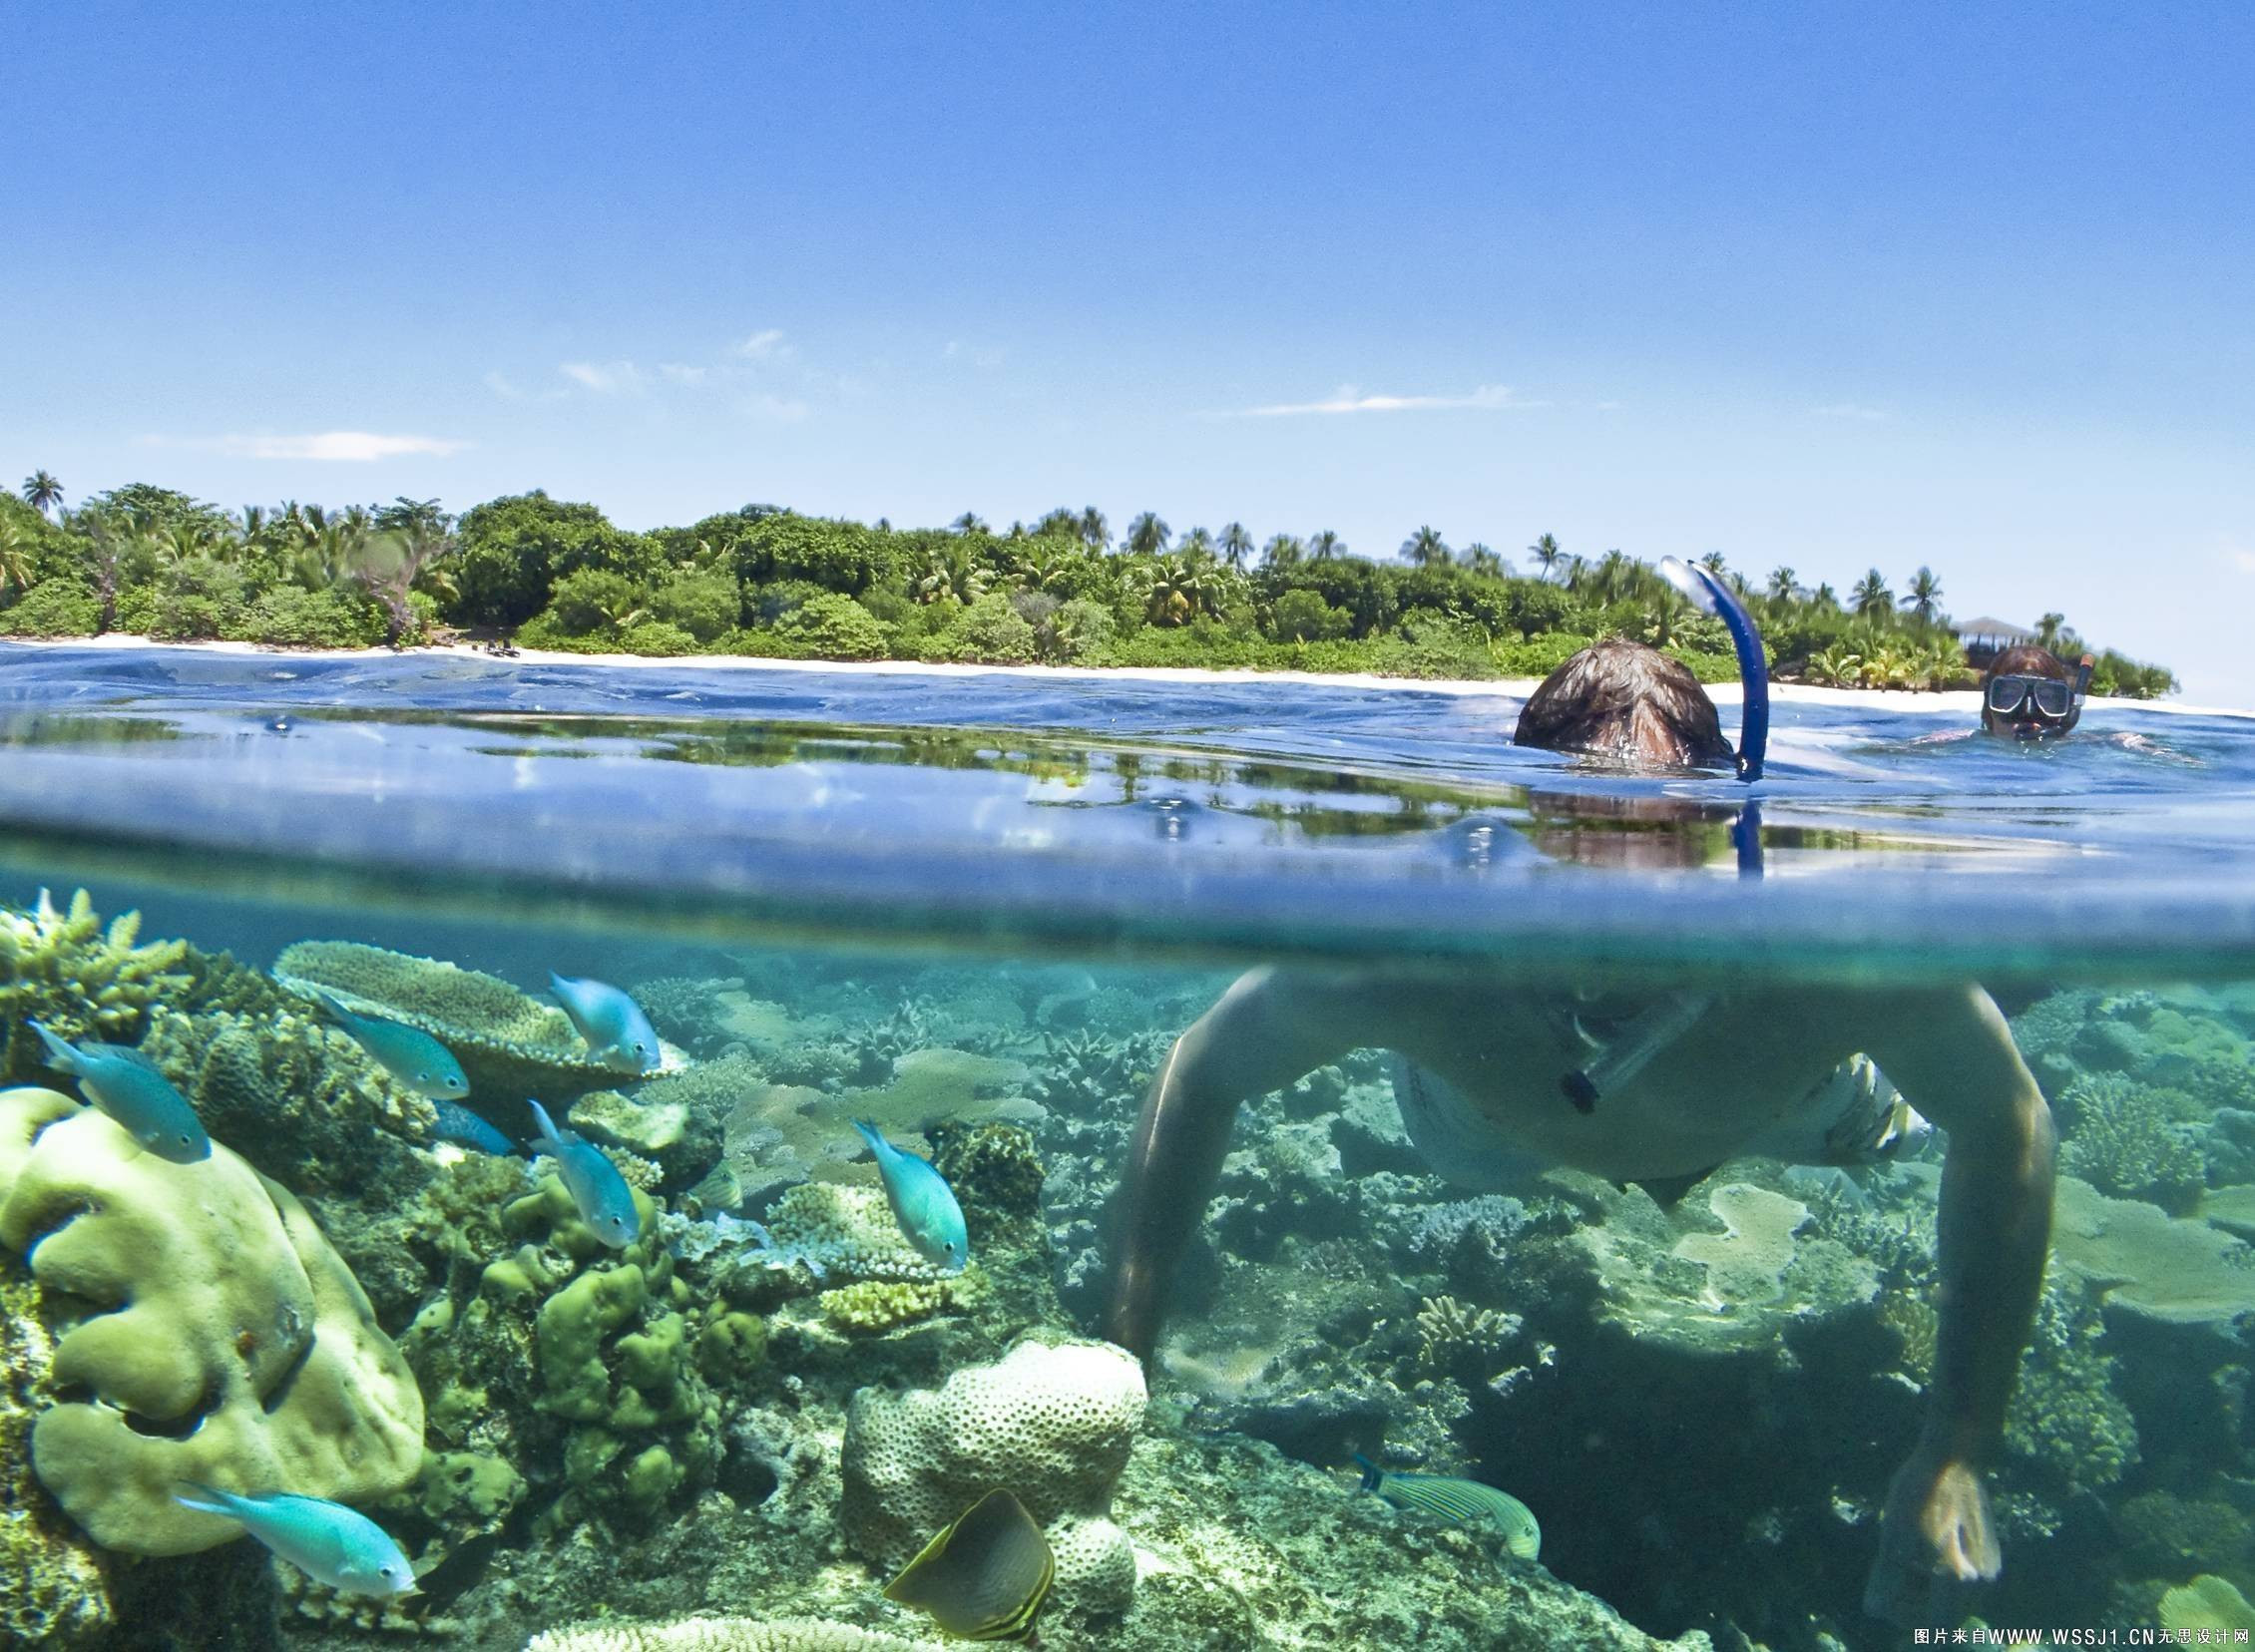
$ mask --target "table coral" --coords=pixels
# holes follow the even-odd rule
[[[893,1395],[866,1388],[855,1395],[849,1413],[842,1458],[841,1530],[851,1545],[881,1571],[898,1570],[936,1533],[990,1489],[1008,1488],[1050,1532],[1059,1557],[1056,1584],[1060,1605],[1099,1613],[1125,1610],[1136,1579],[1132,1547],[1109,1518],[1111,1495],[1142,1421],[1146,1390],[1139,1365],[1109,1343],[1024,1343],[994,1364],[957,1370],[940,1388]]]
[[[294,991],[319,987],[356,1012],[390,1018],[428,1032],[445,1044],[462,1064],[477,1102],[536,1095],[552,1103],[620,1084],[620,1073],[594,1060],[564,1012],[534,999],[504,980],[452,964],[345,941],[302,941],[285,948],[275,963],[274,979]],[[678,1051],[669,1049],[661,1071],[678,1070],[683,1063]]]
[[[2255,1311],[2255,1250],[2205,1221],[2174,1218],[2150,1203],[2108,1198],[2077,1177],[2061,1176],[2055,1194],[2052,1233],[2053,1260],[2090,1282],[2107,1304],[2163,1323],[2228,1325]]]
[[[297,1200],[222,1144],[197,1164],[177,1165],[142,1152],[109,1117],[48,1090],[0,1091],[0,1244],[29,1257],[41,1289],[102,1307],[56,1340],[56,1388],[89,1396],[52,1405],[33,1425],[32,1457],[40,1478],[67,1512],[103,1546],[141,1554],[190,1553],[238,1536],[234,1523],[179,1507],[170,1493],[184,1479],[364,1501],[407,1485],[421,1467],[423,1402],[402,1357],[376,1326],[365,1295]]]
[[[36,1019],[66,1040],[138,1041],[152,1008],[188,988],[185,941],[139,942],[140,914],[129,911],[103,926],[86,891],[77,891],[66,909],[58,912],[44,889],[28,912],[0,908],[0,1079],[29,1077],[45,1068],[41,1045],[24,1025]]]

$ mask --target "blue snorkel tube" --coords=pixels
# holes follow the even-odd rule
[[[1742,692],[1741,726],[1736,759],[1739,779],[1750,783],[1762,777],[1769,722],[1769,681],[1764,648],[1754,622],[1739,599],[1710,571],[1669,557],[1661,560],[1657,570],[1676,591],[1701,612],[1722,620],[1730,635],[1738,662]]]

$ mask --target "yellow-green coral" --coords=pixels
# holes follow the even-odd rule
[[[824,1320],[834,1329],[849,1335],[875,1335],[945,1312],[971,1307],[981,1293],[982,1279],[975,1267],[959,1277],[932,1281],[861,1281],[822,1293],[817,1303]]]
[[[420,1469],[424,1408],[403,1359],[377,1326],[365,1295],[296,1198],[218,1142],[206,1160],[179,1165],[146,1153],[108,1116],[49,1090],[0,1091],[0,1246],[26,1254],[41,1290],[108,1308],[80,1319],[55,1342],[54,1377],[59,1392],[85,1395],[49,1406],[32,1427],[32,1461],[41,1480],[77,1523],[105,1547],[143,1554],[190,1553],[236,1535],[224,1524],[179,1508],[171,1493],[184,1480],[290,1489],[349,1501],[381,1496],[409,1483]]]
[[[187,943],[178,940],[138,944],[140,917],[136,911],[123,914],[104,927],[86,890],[76,891],[66,911],[58,912],[44,889],[29,912],[0,909],[0,1078],[29,1076],[42,1068],[41,1047],[23,1025],[34,1018],[68,1040],[88,1036],[107,1041],[138,1042],[151,1007],[186,990],[191,979],[182,967],[188,955]]]
[[[2255,1609],[2236,1586],[2220,1576],[2204,1574],[2164,1592],[2157,1612],[2162,1629],[2172,1632],[2212,1630],[2247,1632],[2255,1629]]]

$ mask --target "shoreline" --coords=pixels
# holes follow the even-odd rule
[[[496,656],[469,644],[424,644],[403,648],[296,648],[233,640],[163,641],[121,632],[92,637],[0,637],[0,646],[205,653],[275,658],[467,658],[503,665],[759,670],[937,677],[1015,676],[1042,679],[1235,685],[1269,683],[1525,699],[1538,687],[1541,678],[1433,679],[1380,675],[1238,668],[948,663],[895,660],[852,661],[696,654],[668,656],[524,649],[514,656]],[[1979,690],[1858,689],[1794,683],[1772,683],[1772,699],[1782,704],[1865,705],[1901,712],[1926,712],[1979,720]],[[2170,701],[2091,696],[2088,707],[2183,715],[2255,718],[2255,709],[2190,705]],[[1739,703],[1739,683],[1708,683],[1708,693],[1719,706]]]

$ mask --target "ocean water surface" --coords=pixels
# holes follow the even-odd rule
[[[290,1429],[296,1381],[155,1285],[145,1240],[118,1240],[103,1290],[35,1282],[39,1244],[163,1179],[83,1164],[66,1173],[0,1131],[0,1207],[44,1175],[48,1215],[0,1223],[10,1314],[59,1347],[75,1330],[147,1302],[197,1381],[57,1374],[36,1337],[1,1345],[0,1508],[22,1509],[36,1562],[0,1613],[64,1644],[825,1645],[814,1630],[699,1641],[671,1620],[808,1618],[923,1645],[937,1623],[879,1591],[941,1524],[1006,1485],[1061,1557],[1035,1632],[1049,1646],[1907,1645],[1865,1609],[1888,1480],[1917,1438],[1938,1350],[1935,1225],[1945,1135],[1927,1138],[1877,1071],[1845,1065],[1809,1093],[1831,1110],[1747,1155],[1600,1176],[1449,1134],[1448,1102],[1384,1044],[1318,1036],[1246,1098],[1166,1299],[1140,1422],[1066,1449],[1069,1485],[1005,1460],[882,1460],[892,1400],[1107,1327],[1107,1269],[1137,1109],[1175,1041],[1249,969],[1303,983],[1347,1027],[1586,1049],[1587,1071],[1657,1084],[1620,1053],[1651,1032],[1651,1073],[1744,1053],[1748,1094],[1799,1034],[1739,1033],[1719,1056],[1644,1012],[1774,1005],[1817,1045],[1872,1005],[1977,985],[2009,1019],[2062,1140],[2052,1256],[2003,1441],[1986,1464],[2005,1567],[1998,1582],[1934,1585],[1920,1621],[2003,1628],[2255,1627],[2255,720],[2098,706],[2069,741],[2029,749],[1973,736],[1969,712],[1785,700],[1765,778],[1632,774],[1510,746],[1510,696],[1284,683],[637,668],[0,646],[0,1079],[78,1094],[24,1028],[138,1046],[198,1107],[214,1138],[302,1201],[366,1296],[368,1394],[417,1397],[419,1431],[397,1415],[316,1427],[387,1462],[355,1476]],[[345,1494],[397,1537],[424,1578],[403,1602],[336,1595],[260,1547],[157,1529],[89,1484],[225,1476],[230,1489]],[[415,1027],[460,1056],[462,1104],[521,1147],[536,1133],[526,1100],[605,1147],[644,1197],[637,1246],[592,1245],[547,1164],[446,1141],[432,1094],[374,1062],[312,1000]],[[963,1196],[973,1263],[960,1276],[920,1264],[852,1127],[933,1157]],[[646,1073],[595,1059],[555,1008],[549,973],[614,984],[647,1010],[664,1059]],[[1507,1491],[1540,1527],[1539,1553],[1463,1499],[1361,1491],[1358,1461]],[[347,1343],[340,1308],[283,1335],[299,1361]],[[94,918],[141,914],[138,933],[105,943]]]

